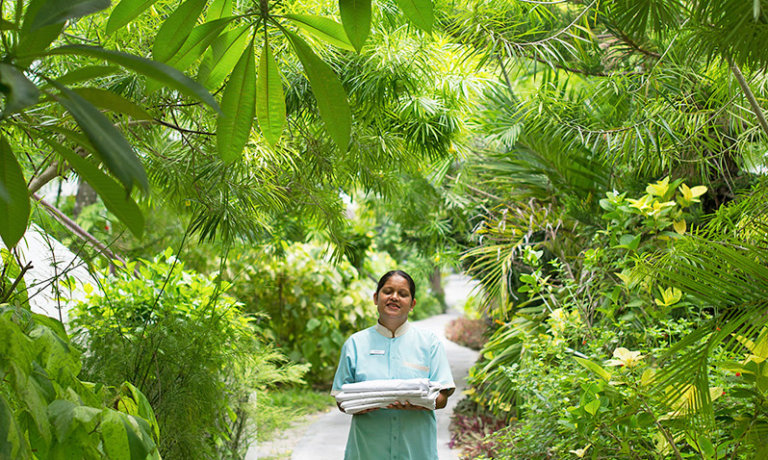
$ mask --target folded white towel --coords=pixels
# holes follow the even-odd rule
[[[391,399],[401,397],[415,396],[418,397],[425,397],[429,395],[430,391],[426,390],[394,390],[392,391],[366,392],[348,393],[343,391],[335,396],[337,402],[342,402],[357,399],[371,397],[371,396],[384,397]]]
[[[370,398],[345,402],[341,404],[342,409],[349,413],[367,408],[376,407],[386,407],[395,402],[406,403],[423,407],[433,410],[435,409],[437,393],[433,397],[419,398],[420,397],[399,398],[396,400],[381,398]]]
[[[417,379],[387,379],[371,380],[346,384],[342,385],[342,391],[348,393],[376,391],[411,390],[428,390],[430,386],[430,381],[425,378],[419,378]]]
[[[340,405],[344,408],[356,405],[375,403],[386,402],[390,403],[393,402],[410,402],[415,404],[415,401],[433,401],[438,395],[439,391],[435,391],[435,392],[426,396],[416,395],[399,395],[395,397],[381,396],[373,396],[362,398],[356,398],[340,402]]]
[[[436,399],[443,386],[424,378],[420,379],[409,379],[373,380],[342,385],[342,392],[336,395],[336,400],[347,414],[355,414],[367,409],[386,407],[395,402],[408,403],[434,410],[436,405]]]

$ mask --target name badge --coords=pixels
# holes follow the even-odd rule
[[[385,354],[385,350],[371,350],[370,353],[372,355],[383,355]]]

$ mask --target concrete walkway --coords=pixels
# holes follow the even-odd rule
[[[463,397],[462,392],[466,386],[465,380],[469,369],[477,359],[478,353],[449,341],[445,339],[445,326],[453,319],[462,315],[457,309],[461,307],[474,286],[467,277],[459,275],[451,275],[445,278],[444,285],[449,312],[413,323],[420,327],[430,330],[442,338],[449,360],[452,372],[457,388],[453,396],[449,398],[447,408],[437,411],[438,445],[439,460],[458,460],[458,454],[447,446],[450,440],[449,426],[455,404]],[[295,432],[292,436],[283,437],[282,443],[291,442],[293,446],[291,460],[339,460],[343,459],[351,417],[336,410],[313,416],[297,429],[303,431],[299,438]],[[276,455],[274,443],[264,443],[264,446],[252,446],[245,460],[253,460]]]

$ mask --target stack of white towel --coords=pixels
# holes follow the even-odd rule
[[[344,411],[349,414],[355,414],[367,409],[385,407],[395,402],[408,403],[434,410],[436,399],[442,386],[425,378],[415,379],[372,380],[354,383],[344,384],[341,392],[336,395],[336,400]]]

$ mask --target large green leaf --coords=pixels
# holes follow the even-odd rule
[[[63,23],[68,20],[78,18],[107,8],[111,5],[109,0],[47,0],[38,8],[34,17],[30,16],[29,31],[34,32],[46,26]]]
[[[275,145],[281,136],[286,117],[286,106],[282,86],[282,78],[271,51],[269,43],[265,41],[260,59],[257,84],[256,103],[257,118],[264,137],[270,145]]]
[[[138,416],[144,419],[148,422],[151,433],[158,440],[160,435],[159,428],[155,415],[151,405],[144,394],[137,388],[129,382],[125,381],[121,386],[119,391],[123,394],[122,398],[131,398],[131,399],[135,405],[135,412],[128,412],[132,415]]]
[[[207,11],[206,17],[206,21],[209,22],[220,18],[229,17],[232,13],[232,6],[233,0],[214,0],[209,7]]]
[[[128,439],[130,456],[131,460],[143,460],[147,459],[149,454],[155,449],[154,443],[149,433],[150,431],[148,424],[144,419],[135,416],[120,414]]]
[[[350,41],[342,25],[331,19],[319,16],[299,14],[285,14],[284,17],[290,20],[300,28],[310,33],[316,37],[338,47],[349,50],[355,50]]]
[[[328,65],[319,58],[303,40],[294,33],[284,30],[303,66],[318,104],[318,108],[325,125],[327,131],[338,147],[342,150],[346,150],[349,144],[351,127],[351,113],[344,88],[336,75]]]
[[[112,10],[106,26],[106,32],[108,35],[123,27],[158,0],[123,0]]]
[[[406,17],[415,25],[426,32],[431,33],[434,21],[433,5],[431,0],[397,0],[397,2]]]
[[[589,370],[590,370],[606,381],[610,381],[611,377],[611,373],[606,370],[598,364],[586,359],[578,357],[573,357],[577,362]]]
[[[220,156],[223,160],[228,162],[237,159],[241,154],[249,138],[255,113],[256,79],[253,40],[249,46],[244,50],[229,79],[222,97],[222,114],[219,118],[217,128],[217,145]]]
[[[245,25],[236,29],[224,33],[215,40],[206,55],[200,67],[198,75],[198,80],[203,83],[206,88],[217,88],[223,83],[234,67],[248,42],[250,25]]]
[[[181,47],[167,62],[169,65],[182,70],[189,68],[202,54],[220,35],[225,27],[236,18],[234,17],[228,17],[215,20],[201,25],[194,28]]]
[[[86,88],[76,88],[72,90],[97,107],[119,113],[125,114],[137,120],[153,120],[153,117],[149,114],[141,107],[129,100],[114,92],[99,88],[84,87]]]
[[[58,442],[64,442],[69,435],[73,427],[74,409],[78,406],[74,403],[66,400],[55,400],[48,405],[47,414],[54,428],[54,433]]]
[[[349,40],[356,50],[359,52],[364,44],[370,31],[371,19],[371,0],[339,0],[340,15],[344,29]]]
[[[122,186],[116,181],[104,173],[91,163],[70,149],[51,139],[44,139],[58,154],[62,156],[77,173],[84,180],[93,188],[102,199],[107,209],[129,228],[132,233],[139,238],[143,235],[144,223],[144,217],[139,207]]]
[[[0,63],[0,91],[6,95],[5,106],[0,117],[3,118],[8,115],[17,112],[26,107],[36,104],[39,97],[39,91],[35,85],[27,79],[25,75],[13,66],[4,63]]]
[[[93,146],[95,151],[109,170],[113,173],[128,191],[136,184],[146,191],[150,188],[143,166],[130,145],[120,132],[113,125],[110,120],[95,107],[81,96],[66,87],[56,84],[61,93],[59,101],[71,114]]]
[[[19,38],[19,42],[16,47],[17,59],[15,64],[20,67],[25,68],[34,60],[31,56],[44,50],[59,36],[65,26],[64,22],[56,24],[52,24],[33,31],[32,25],[40,9],[46,5],[47,0],[32,0],[29,4],[26,10]]]
[[[107,50],[100,47],[84,45],[66,45],[49,51],[46,55],[66,55],[89,56],[103,59],[122,66],[165,84],[169,87],[191,97],[197,98],[216,110],[221,110],[211,94],[203,87],[176,69],[161,63],[137,56],[117,51]]]
[[[29,220],[30,208],[29,197],[23,173],[10,146],[5,137],[0,137],[0,181],[10,198],[10,201],[0,200],[0,216],[4,216],[0,220],[0,236],[7,248],[14,248],[25,232]]]
[[[157,33],[153,43],[153,56],[155,60],[162,62],[168,61],[183,45],[196,23],[205,5],[206,0],[186,0],[165,20]]]
[[[115,74],[121,72],[121,68],[117,66],[105,65],[94,65],[90,66],[85,66],[69,71],[64,75],[56,79],[57,82],[63,85],[68,85],[106,76]]]
[[[21,441],[23,437],[19,431],[15,417],[3,394],[0,394],[0,457],[5,459],[20,458],[19,453]]]
[[[102,417],[100,427],[101,436],[106,455],[111,460],[131,460],[132,458],[127,431],[123,421],[123,416],[118,412],[106,409],[102,413]]]

